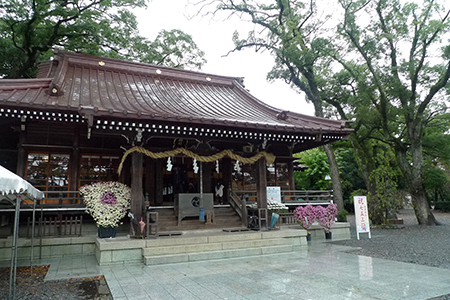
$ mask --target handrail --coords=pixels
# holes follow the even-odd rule
[[[240,197],[233,191],[230,192],[230,197],[229,202],[230,200],[230,205],[236,212],[241,218],[242,223],[244,227],[247,227],[247,222],[248,224],[247,217],[247,212],[246,201],[245,197]]]

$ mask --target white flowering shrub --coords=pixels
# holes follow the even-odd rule
[[[267,204],[267,209],[274,212],[280,213],[284,213],[288,212],[288,208],[285,204],[277,202],[272,201],[268,201]]]
[[[83,198],[86,204],[87,209],[87,213],[91,215],[95,221],[98,227],[117,227],[121,224],[120,221],[126,214],[131,202],[131,188],[119,182],[110,181],[108,182],[99,182],[89,185],[82,186],[80,189],[80,194]]]

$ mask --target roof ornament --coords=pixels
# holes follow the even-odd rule
[[[289,111],[281,111],[281,112],[277,114],[277,119],[280,120],[286,120],[290,117],[288,115]]]
[[[137,133],[134,140],[138,143],[141,143],[143,138],[142,129],[137,129]],[[133,145],[134,147],[134,142]]]
[[[62,89],[58,86],[56,84],[52,83],[49,87],[47,91],[47,93],[51,96],[58,96],[63,95],[63,93]]]
[[[266,139],[268,138],[265,138],[261,146],[262,146],[262,149],[265,150],[267,145],[268,140]]]
[[[93,120],[94,118],[92,114],[88,114],[87,116],[88,122],[88,126],[87,139],[90,139],[93,125]]]
[[[98,62],[99,66],[104,66],[105,64],[105,62],[104,61],[100,61]]]

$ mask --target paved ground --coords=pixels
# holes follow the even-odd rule
[[[47,261],[52,267],[47,276],[61,279],[66,278],[87,277],[103,274],[115,300],[136,299],[258,299],[414,299],[423,300],[450,293],[450,270],[345,253],[353,248],[325,243],[313,242],[310,246],[293,253],[189,263],[184,263],[155,266],[145,266],[141,264],[120,265],[101,267],[97,266],[89,256],[79,259],[59,261],[57,260]]]
[[[450,270],[436,268],[414,264],[403,263],[344,253],[348,248],[327,243],[314,243],[307,248],[294,253],[257,257],[155,266],[129,265],[125,266],[103,267],[103,272],[115,299],[318,299],[426,299],[450,293]]]
[[[423,300],[450,294],[450,269],[441,268],[346,253],[357,248],[330,243],[313,241],[308,247],[304,247],[293,253],[199,262],[183,263],[155,266],[145,266],[141,264],[118,265],[98,267],[93,256],[60,260],[45,260],[40,263],[51,265],[47,279],[56,278],[61,279],[104,275],[115,300],[162,299],[277,299],[414,299]]]

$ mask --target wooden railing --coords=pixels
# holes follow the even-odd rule
[[[316,205],[326,205],[332,203],[333,199],[333,190],[281,190],[281,202],[287,205],[309,205],[307,204]],[[254,190],[236,190],[232,191],[239,199],[244,198],[249,202],[253,202],[257,201],[257,192]]]
[[[230,196],[230,205],[236,212],[241,218],[243,227],[247,227],[248,225],[247,214],[248,216],[246,205],[246,198],[242,196],[243,195],[239,196],[233,191],[231,191]]]
[[[281,198],[282,202],[288,204],[292,203],[303,204],[303,203],[308,204],[327,204],[332,203],[333,197],[333,190],[281,190]]]
[[[289,225],[296,224],[293,212],[297,206],[306,205],[327,205],[333,202],[333,194],[332,190],[281,190],[281,202],[289,207],[289,211],[285,213],[281,213],[278,223],[282,225]],[[257,192],[254,190],[235,190],[230,192],[230,204],[241,217],[243,226],[248,226],[248,219],[247,205],[254,204],[257,200]]]
[[[63,206],[67,207],[67,205],[80,205],[78,206],[84,205],[81,197],[79,191],[44,191],[45,196],[44,199],[37,203],[38,206],[39,204],[46,205],[50,205],[55,206],[53,205]]]
[[[42,217],[37,220],[33,226],[32,218],[28,217],[27,228],[27,238],[31,238],[34,229],[34,236],[38,237],[49,236],[65,236],[69,235],[82,236],[82,227],[83,215],[78,216],[66,216],[62,218],[55,216]]]

